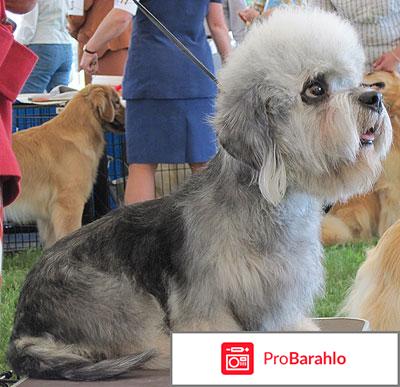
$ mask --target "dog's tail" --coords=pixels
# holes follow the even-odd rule
[[[34,378],[53,379],[65,379],[79,381],[102,380],[121,376],[133,370],[140,368],[147,362],[154,357],[155,351],[151,350],[136,354],[126,356],[115,359],[103,360],[97,362],[84,357],[73,352],[73,346],[58,343],[49,338],[25,337],[11,341],[8,352],[8,359],[15,372],[19,375],[23,375]]]

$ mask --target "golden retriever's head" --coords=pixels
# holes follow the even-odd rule
[[[90,85],[83,90],[87,93],[87,97],[92,107],[93,111],[101,123],[104,130],[108,130],[113,132],[120,133],[124,132],[125,118],[125,108],[122,106],[120,98],[117,92],[112,87],[103,85]]]
[[[364,79],[364,83],[378,90],[383,94],[386,107],[391,120],[393,131],[393,144],[400,150],[400,75],[396,72],[377,71],[366,75]]]
[[[364,83],[367,85],[379,90],[383,94],[385,104],[389,110],[394,106],[397,106],[396,110],[400,112],[400,75],[396,72],[377,71],[367,74],[364,78]]]

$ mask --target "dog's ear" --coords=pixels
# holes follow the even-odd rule
[[[115,110],[114,106],[112,102],[112,94],[106,90],[102,87],[94,87],[89,94],[89,98],[93,106],[97,111],[101,119],[107,122],[113,122],[115,118]]]
[[[214,123],[217,129],[220,145],[234,158],[245,163],[257,171],[259,188],[264,198],[275,206],[282,200],[286,190],[286,170],[281,153],[275,142],[273,130],[268,112],[269,104],[259,96],[266,94],[256,88],[248,90],[245,94],[236,97],[232,96],[220,95],[218,99],[218,108]]]

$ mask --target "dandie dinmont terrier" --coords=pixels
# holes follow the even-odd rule
[[[364,58],[362,47],[352,27],[336,16],[318,10],[277,10],[266,23],[254,26],[242,44],[232,55],[220,76],[221,85],[214,122],[218,132],[221,148],[206,170],[193,176],[182,189],[169,197],[119,209],[58,242],[46,252],[29,274],[23,287],[17,310],[8,356],[10,363],[19,374],[45,378],[96,379],[115,377],[135,368],[164,368],[169,366],[170,331],[272,331],[304,329],[316,295],[320,294],[323,282],[322,251],[319,239],[321,201],[342,199],[370,188],[380,171],[381,160],[388,151],[391,140],[391,126],[379,92],[361,86]]]

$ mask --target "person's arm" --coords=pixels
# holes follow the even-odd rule
[[[398,68],[400,64],[400,46],[397,47],[391,51],[385,53],[380,57],[373,63],[374,70],[379,71],[386,71],[390,72],[397,71]]]
[[[72,37],[76,39],[80,29],[82,26],[86,21],[86,14],[90,9],[93,5],[94,0],[84,0],[84,13],[82,16],[74,15],[70,15],[67,17],[68,23],[67,27],[68,31]]]
[[[223,62],[227,59],[231,49],[230,40],[227,26],[224,17],[222,3],[210,2],[209,7],[207,18],[207,23],[212,37]]]
[[[256,18],[260,16],[259,12],[255,9],[251,7],[240,11],[239,14],[239,16],[243,22],[247,25],[250,25],[254,20]]]
[[[99,49],[105,45],[111,40],[119,36],[128,26],[132,19],[132,14],[124,10],[120,9],[114,8],[107,15],[99,25],[95,33],[86,45],[86,49],[91,52],[96,53]],[[83,52],[80,67],[90,74],[94,74],[98,68],[98,62],[97,54],[91,54],[87,52]]]
[[[267,18],[271,15],[275,8],[276,7],[272,8],[265,8],[263,12],[260,14],[256,9],[252,8],[247,8],[239,12],[239,16],[246,25],[249,26],[253,23],[255,19],[260,17]]]
[[[21,14],[26,13],[32,10],[36,4],[38,0],[6,0],[6,9],[11,12],[18,14]]]
[[[67,27],[67,29],[70,35],[75,39],[77,39],[77,36],[81,27],[85,22],[86,21],[86,17],[84,16],[70,15],[67,18],[68,22]]]

